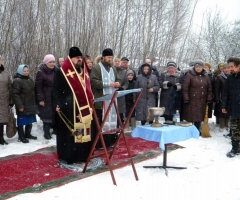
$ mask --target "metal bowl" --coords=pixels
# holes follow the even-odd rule
[[[150,115],[155,116],[162,116],[163,115],[165,111],[165,107],[151,107],[151,109],[150,107],[148,111]]]

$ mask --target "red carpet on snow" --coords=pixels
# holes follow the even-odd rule
[[[0,159],[0,199],[10,197],[21,193],[32,192],[38,192],[65,184],[69,182],[77,180],[97,174],[108,170],[107,166],[101,167],[95,170],[87,171],[86,173],[76,172],[66,169],[60,168],[58,165],[58,159],[55,147],[51,147],[45,148],[30,153],[19,155],[13,155],[1,158]],[[155,142],[151,142],[138,138],[133,138],[130,136],[126,137],[131,153],[133,159],[135,163],[144,160],[155,157],[161,154],[161,150],[159,148],[159,143]],[[122,137],[114,154],[111,162],[112,164],[124,162],[128,157],[124,142]],[[176,145],[172,145],[173,149],[181,148],[180,146]],[[109,175],[109,181],[111,181],[110,173]],[[100,152],[98,149],[95,153]],[[171,149],[171,147],[167,149]]]

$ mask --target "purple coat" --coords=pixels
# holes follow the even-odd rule
[[[48,68],[47,65],[43,64],[41,66],[40,64],[39,70],[37,73],[35,83],[36,95],[36,99],[38,106],[38,112],[39,116],[43,122],[50,123],[52,123],[53,114],[52,101],[52,100],[51,96],[53,83],[55,72],[58,70],[56,66],[52,69]],[[45,106],[44,107],[40,105],[39,104],[40,101],[44,101],[45,102]]]

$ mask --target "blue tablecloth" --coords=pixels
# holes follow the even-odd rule
[[[173,125],[156,128],[157,127],[152,127],[149,125],[145,125],[143,126],[139,126],[134,129],[132,133],[132,137],[139,137],[146,140],[151,141],[159,142],[159,146],[164,152],[165,150],[165,144],[177,142],[186,140],[192,138],[198,138],[199,136],[199,132],[197,128],[194,125],[186,127],[178,126]]]

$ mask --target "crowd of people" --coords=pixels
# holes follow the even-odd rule
[[[94,98],[98,98],[117,91],[142,88],[142,93],[134,111],[126,128],[133,130],[136,126],[136,120],[141,121],[141,125],[146,125],[149,107],[157,107],[160,101],[160,107],[165,107],[164,119],[172,122],[174,114],[179,111],[181,121],[193,122],[201,136],[201,124],[204,119],[207,106],[209,112],[207,117],[211,118],[213,112],[220,132],[228,130],[232,141],[232,150],[227,153],[227,157],[233,157],[240,153],[239,143],[240,137],[240,58],[229,58],[226,63],[220,63],[215,71],[211,72],[212,64],[198,60],[192,60],[189,65],[189,70],[181,72],[176,62],[170,60],[166,64],[166,70],[160,73],[148,57],[137,71],[130,67],[128,57],[114,57],[113,49],[107,48],[102,51],[102,55],[93,60],[89,55],[84,56],[78,47],[71,47],[66,58],[59,58],[59,66],[57,66],[54,55],[48,54],[44,57],[43,62],[39,65],[36,77],[29,77],[30,67],[26,64],[20,64],[15,75],[12,79],[2,64],[2,60],[0,56],[0,145],[8,145],[3,136],[4,126],[8,124],[9,109],[15,106],[17,117],[17,124],[18,140],[23,143],[28,143],[31,139],[36,140],[37,136],[32,135],[32,124],[37,121],[36,114],[42,121],[45,140],[51,140],[51,134],[56,134],[57,142],[57,151],[59,159],[69,164],[86,160],[98,131],[91,107],[94,106],[99,124],[101,124],[109,102],[98,102],[91,104]],[[128,94],[117,99],[117,104],[122,124],[127,117],[136,98],[135,94]],[[119,127],[115,109],[112,108],[106,122],[112,128]],[[118,133],[104,135],[106,147],[110,147],[114,145],[118,137]],[[101,142],[97,142],[96,148],[102,148]],[[148,123],[153,123],[152,115]],[[157,98],[160,90],[160,99]]]

